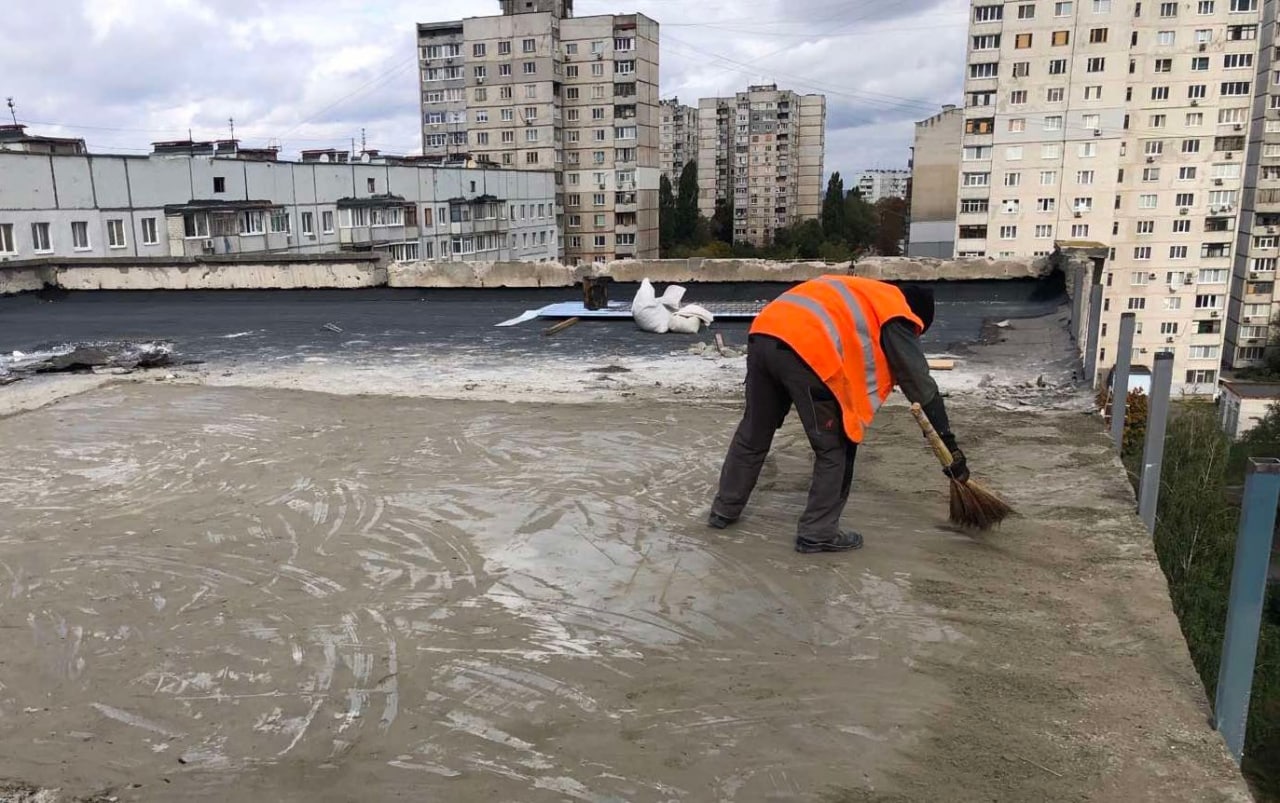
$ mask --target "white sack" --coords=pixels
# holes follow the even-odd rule
[[[651,282],[646,278],[642,282],[632,302],[632,314],[638,328],[645,332],[658,333],[666,333],[669,329],[671,311],[657,297]],[[664,297],[671,293],[672,288],[669,287]],[[679,295],[683,294],[684,289],[680,288]]]

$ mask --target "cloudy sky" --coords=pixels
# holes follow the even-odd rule
[[[420,151],[414,22],[497,14],[498,0],[49,0],[4,0],[5,20],[0,29],[0,97],[14,96],[18,119],[39,133],[85,137],[93,150],[144,153],[153,139],[226,137],[230,116],[246,145],[280,144],[287,155],[310,147],[345,147],[365,129],[369,146],[400,154]],[[914,121],[961,97],[967,0],[576,0],[576,16],[640,11],[661,23],[661,94],[692,102],[703,96],[731,94],[753,82],[828,95],[827,169],[848,173],[866,167],[906,167]]]

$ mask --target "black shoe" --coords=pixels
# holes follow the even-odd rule
[[[708,520],[708,526],[717,529],[725,529],[734,523],[737,519],[731,519],[714,512],[710,512]]]
[[[863,547],[863,538],[859,533],[852,531],[842,531],[835,539],[820,541],[797,536],[795,544],[796,551],[803,553],[832,552],[839,552],[857,549]]]

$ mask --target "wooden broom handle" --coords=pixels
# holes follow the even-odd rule
[[[950,467],[953,461],[952,454],[932,425],[925,414],[921,406],[917,403],[912,403],[911,412],[917,421],[930,444],[942,467],[946,468]]]

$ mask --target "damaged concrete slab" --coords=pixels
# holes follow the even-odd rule
[[[714,403],[512,404],[130,383],[105,387],[0,421],[0,632],[0,779],[68,800],[104,792],[120,800],[871,801],[962,800],[1248,800],[1244,785],[1213,730],[1148,540],[1132,512],[1132,497],[1097,423],[1079,412],[1009,411],[958,398],[952,416],[977,472],[1022,513],[1000,531],[975,538],[946,525],[946,487],[904,406],[885,408],[861,454],[847,522],[868,537],[864,550],[841,556],[798,556],[789,547],[807,485],[809,449],[792,421],[780,436],[747,517],[726,533],[706,529],[703,518],[738,408]]]

